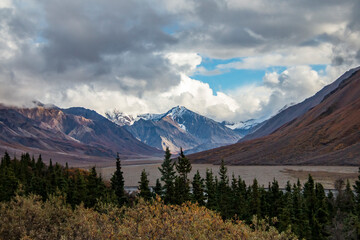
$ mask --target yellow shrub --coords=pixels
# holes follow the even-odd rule
[[[236,223],[225,221],[215,212],[191,203],[187,203],[180,206],[176,205],[165,205],[159,198],[150,204],[141,200],[135,206],[126,208],[118,208],[112,205],[99,204],[96,209],[87,209],[81,206],[73,210],[65,204],[61,197],[53,197],[44,203],[37,196],[23,197],[17,196],[12,202],[0,204],[0,239],[112,239],[296,239],[291,233],[283,233],[279,234],[275,228],[262,224],[255,226],[254,230],[240,221]]]

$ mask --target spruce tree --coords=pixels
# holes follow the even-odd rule
[[[360,217],[360,167],[359,167],[358,171],[359,175],[358,173],[358,179],[356,180],[354,185],[353,186],[355,193],[354,201],[356,214]]]
[[[250,189],[250,210],[251,216],[256,215],[258,218],[261,217],[261,202],[260,197],[261,199],[258,182],[256,178],[253,181],[253,183]]]
[[[74,179],[74,185],[75,183],[73,195],[73,208],[74,206],[74,205],[78,205],[82,202],[85,203],[86,199],[87,194],[88,196],[88,191],[85,178],[83,174],[82,175],[78,169],[77,171]]]
[[[11,159],[7,151],[5,151],[5,153],[1,160],[1,166],[0,164],[1,169],[2,167],[6,167],[10,166],[11,160]]]
[[[214,181],[214,178],[212,170],[207,169],[206,171],[205,186],[205,193],[206,203],[206,207],[210,209],[215,210],[217,206],[216,195],[216,185]]]
[[[159,196],[162,197],[163,195],[162,187],[159,179],[156,179],[156,184],[153,190],[154,190],[154,193]]]
[[[175,179],[175,175],[174,164],[171,160],[171,154],[169,149],[167,146],[165,153],[165,157],[161,167],[158,168],[161,173],[161,179],[164,183],[163,187],[164,201],[166,204],[171,203],[175,203],[175,182],[174,184]]]
[[[192,168],[191,164],[189,160],[184,154],[182,149],[181,147],[179,156],[176,165],[176,169],[179,175],[179,176],[176,177],[175,182],[175,186],[176,202],[179,204],[183,203],[183,202],[191,200],[190,193],[190,182],[187,176],[190,172]]]
[[[198,202],[200,206],[201,205],[204,205],[204,179],[202,179],[198,170],[197,171],[195,175],[194,175],[192,183],[193,191],[192,196],[193,202]]]
[[[227,169],[225,166],[224,160],[222,158],[221,163],[219,170],[219,177],[220,179],[217,188],[217,193],[218,209],[220,212],[223,218],[229,218],[233,217],[231,207],[232,207],[232,203],[231,190],[229,186],[229,179],[227,175]]]
[[[152,195],[151,191],[149,187],[149,181],[147,177],[147,174],[144,168],[143,171],[142,170],[141,175],[138,190],[139,188],[139,192],[140,190],[139,196],[145,200],[148,201],[151,199]]]
[[[239,210],[237,213],[239,217],[239,219],[246,219],[248,214],[248,208],[247,193],[246,188],[247,188],[246,184],[244,180],[242,180],[241,176],[238,176],[238,182],[237,180],[238,189],[238,193],[239,195],[237,200],[236,201],[237,206]]]
[[[315,205],[316,211],[314,216],[315,220],[314,225],[315,223],[314,229],[315,233],[313,235],[317,237],[317,239],[326,239],[329,234],[328,233],[326,229],[328,225],[330,222],[329,215],[327,207],[327,201],[324,189],[322,185],[323,184],[317,183],[315,185],[315,194],[316,200]]]
[[[117,203],[121,206],[122,205],[126,202],[124,191],[124,182],[123,173],[121,170],[121,163],[119,155],[119,153],[117,153],[116,162],[116,169],[111,179],[111,186],[115,193],[117,199]]]
[[[316,222],[316,215],[315,217],[316,211],[316,204],[315,185],[314,181],[311,175],[309,173],[308,180],[304,185],[304,199],[306,215],[309,222],[310,230],[305,237],[308,238],[317,239],[317,237],[319,237],[318,227],[319,227],[317,223]]]
[[[96,169],[95,167],[92,167],[88,176],[87,177],[87,184],[86,186],[87,190],[87,194],[85,204],[86,207],[93,207],[96,203],[100,193],[99,191],[97,174]]]
[[[13,170],[10,165],[10,163],[3,166],[0,170],[0,201],[9,201],[15,194],[15,192],[18,186],[18,181],[15,175]]]
[[[283,205],[282,200],[282,193],[280,190],[279,185],[275,178],[274,178],[270,188],[269,191],[269,198],[270,206],[269,216],[270,218],[277,217],[280,215],[281,209]]]
[[[286,231],[292,224],[293,209],[292,200],[292,191],[290,182],[288,180],[286,187],[286,191],[283,197],[283,207],[281,208],[281,212],[279,216],[279,230],[282,231]]]

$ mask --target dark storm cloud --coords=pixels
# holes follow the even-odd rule
[[[0,20],[5,22],[12,37],[11,41],[16,41],[18,49],[15,56],[6,62],[7,66],[17,72],[25,71],[35,75],[40,79],[45,79],[53,84],[63,84],[69,80],[72,84],[97,82],[102,81],[105,87],[109,82],[112,90],[123,88],[122,78],[146,81],[146,84],[129,86],[125,90],[138,92],[157,89],[162,90],[179,82],[179,76],[171,68],[169,61],[160,54],[168,45],[176,44],[176,39],[162,30],[172,22],[171,16],[157,11],[149,2],[143,1],[78,1],[62,0],[60,1],[29,1],[27,6],[19,6],[15,9],[6,8],[1,10]],[[31,4],[36,5],[37,12],[32,11]],[[73,78],[67,77],[72,74]],[[33,44],[38,44],[37,48]]]
[[[59,1],[55,3],[53,1],[45,3],[46,15],[47,22],[49,26],[44,32],[47,43],[44,49],[44,53],[50,63],[63,69],[72,63],[81,62],[98,62],[102,61],[103,56],[108,54],[115,55],[125,52],[135,52],[146,54],[163,49],[165,45],[174,43],[175,41],[172,37],[164,33],[162,30],[169,20],[155,12],[146,2],[134,1],[119,1],[105,2],[101,4],[97,1],[88,1],[84,2],[72,1]]]
[[[180,80],[180,73],[188,73],[194,70],[194,63],[190,59],[188,64],[179,64],[172,62],[166,57],[168,53],[198,54],[205,57],[227,59],[231,58],[252,57],[262,58],[263,56],[288,54],[294,57],[289,65],[307,65],[312,51],[323,51],[318,64],[331,64],[346,67],[360,60],[358,35],[360,30],[359,23],[360,2],[356,0],[294,0],[290,1],[274,0],[135,0],[128,1],[121,0],[9,0],[12,4],[0,9],[0,101],[27,100],[45,96],[52,101],[57,93],[60,104],[72,97],[76,99],[77,89],[82,89],[85,96],[88,89],[97,97],[111,93],[140,97],[144,95],[163,92],[178,84]],[[306,60],[298,59],[298,49],[309,51],[301,55]],[[265,58],[266,64],[256,63],[264,66],[273,59]],[[215,69],[220,74],[229,69]],[[78,103],[85,100],[80,95]]]
[[[226,58],[226,56],[216,56],[219,48],[224,49],[238,48],[238,50],[252,48],[259,52],[268,52],[288,47],[301,46],[316,46],[324,42],[336,43],[339,39],[323,26],[334,24],[339,24],[343,22],[348,22],[355,0],[335,1],[304,1],[300,0],[290,1],[249,1],[238,8],[235,6],[245,1],[235,1],[233,6],[227,1],[203,0],[194,1],[194,17],[198,21],[191,28],[181,32],[180,37],[185,48],[188,47],[199,48],[213,57],[221,57]],[[231,50],[228,57],[235,57],[231,56]]]

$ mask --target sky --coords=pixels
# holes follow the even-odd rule
[[[356,0],[205,0],[54,0],[0,0],[0,103],[19,106],[30,106],[33,100],[56,105],[63,108],[80,106],[95,110],[101,114],[115,110],[134,115],[144,113],[162,113],[177,105],[181,105],[218,121],[242,121],[254,118],[263,119],[272,116],[285,106],[303,101],[337,78],[346,71],[360,64],[360,1]]]

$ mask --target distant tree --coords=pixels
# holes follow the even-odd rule
[[[192,168],[191,164],[189,160],[184,154],[182,149],[181,147],[179,156],[176,165],[176,169],[179,175],[176,177],[175,182],[175,187],[176,201],[179,205],[180,204],[191,199],[190,194],[190,182],[187,176],[190,172]]]
[[[217,193],[218,209],[220,212],[223,218],[229,218],[233,217],[232,212],[231,206],[232,206],[231,190],[229,186],[229,178],[227,174],[227,169],[225,165],[224,161],[222,158],[219,170],[219,181],[217,187]]]
[[[269,189],[269,200],[270,204],[269,215],[270,218],[276,217],[280,215],[281,209],[283,207],[282,198],[282,191],[280,191],[279,185],[275,178],[274,178],[270,188]]]
[[[261,202],[260,197],[261,199],[258,182],[256,178],[253,181],[253,183],[250,189],[250,209],[249,209],[251,216],[255,215],[259,217],[261,216]]]
[[[147,177],[147,174],[144,168],[143,171],[142,170],[141,175],[138,189],[139,189],[140,192],[139,195],[141,197],[145,200],[149,201],[151,199],[152,195],[151,191],[149,187],[149,181]]]
[[[37,175],[39,176],[43,176],[45,169],[46,171],[46,166],[42,160],[42,158],[41,154],[40,154],[35,165]]]
[[[163,187],[164,201],[166,204],[171,203],[175,203],[175,187],[174,182],[176,177],[175,175],[174,164],[171,160],[171,154],[169,149],[167,146],[165,153],[165,157],[161,167],[158,168],[161,173],[161,179],[164,183]]]
[[[359,217],[360,215],[360,167],[359,167],[358,171],[359,175],[358,173],[358,179],[356,180],[354,185],[353,186],[355,192],[354,201],[356,213]]]
[[[74,207],[76,205],[80,204],[81,202],[85,203],[87,195],[88,195],[88,191],[85,178],[83,174],[82,175],[78,169],[74,178],[74,191],[72,195],[73,195],[73,202],[72,206]],[[90,191],[92,191],[91,188]]]
[[[281,211],[279,215],[279,229],[282,231],[286,231],[292,224],[293,209],[292,200],[292,190],[290,182],[288,181],[286,185],[286,191],[283,197],[283,206],[280,211]]]
[[[87,187],[86,185],[87,190],[87,194],[85,204],[86,207],[92,207],[96,204],[97,200],[99,197],[100,193],[98,184],[99,184],[97,176],[96,168],[94,167],[93,166],[90,170],[90,174],[87,177]]]
[[[193,202],[198,202],[200,206],[201,205],[204,205],[204,179],[202,179],[198,170],[197,171],[193,178],[192,185],[193,188],[192,195]]]
[[[121,170],[121,163],[119,155],[119,153],[117,153],[116,162],[116,169],[111,179],[111,186],[115,193],[117,200],[117,201],[120,206],[124,204],[126,201],[125,195],[124,192],[124,180],[123,173]]]
[[[163,195],[161,183],[159,179],[156,179],[156,184],[153,190],[154,190],[154,193],[159,196],[162,197]]]
[[[10,166],[11,160],[10,156],[6,150],[3,157],[2,157],[0,166],[1,168]]]
[[[214,178],[212,170],[207,169],[206,172],[205,185],[205,189],[206,207],[210,209],[215,210],[217,205],[216,194],[216,185],[214,181]]]
[[[15,192],[18,186],[18,181],[15,175],[13,170],[10,165],[10,164],[5,163],[0,169],[0,201],[9,201],[15,194]]]

